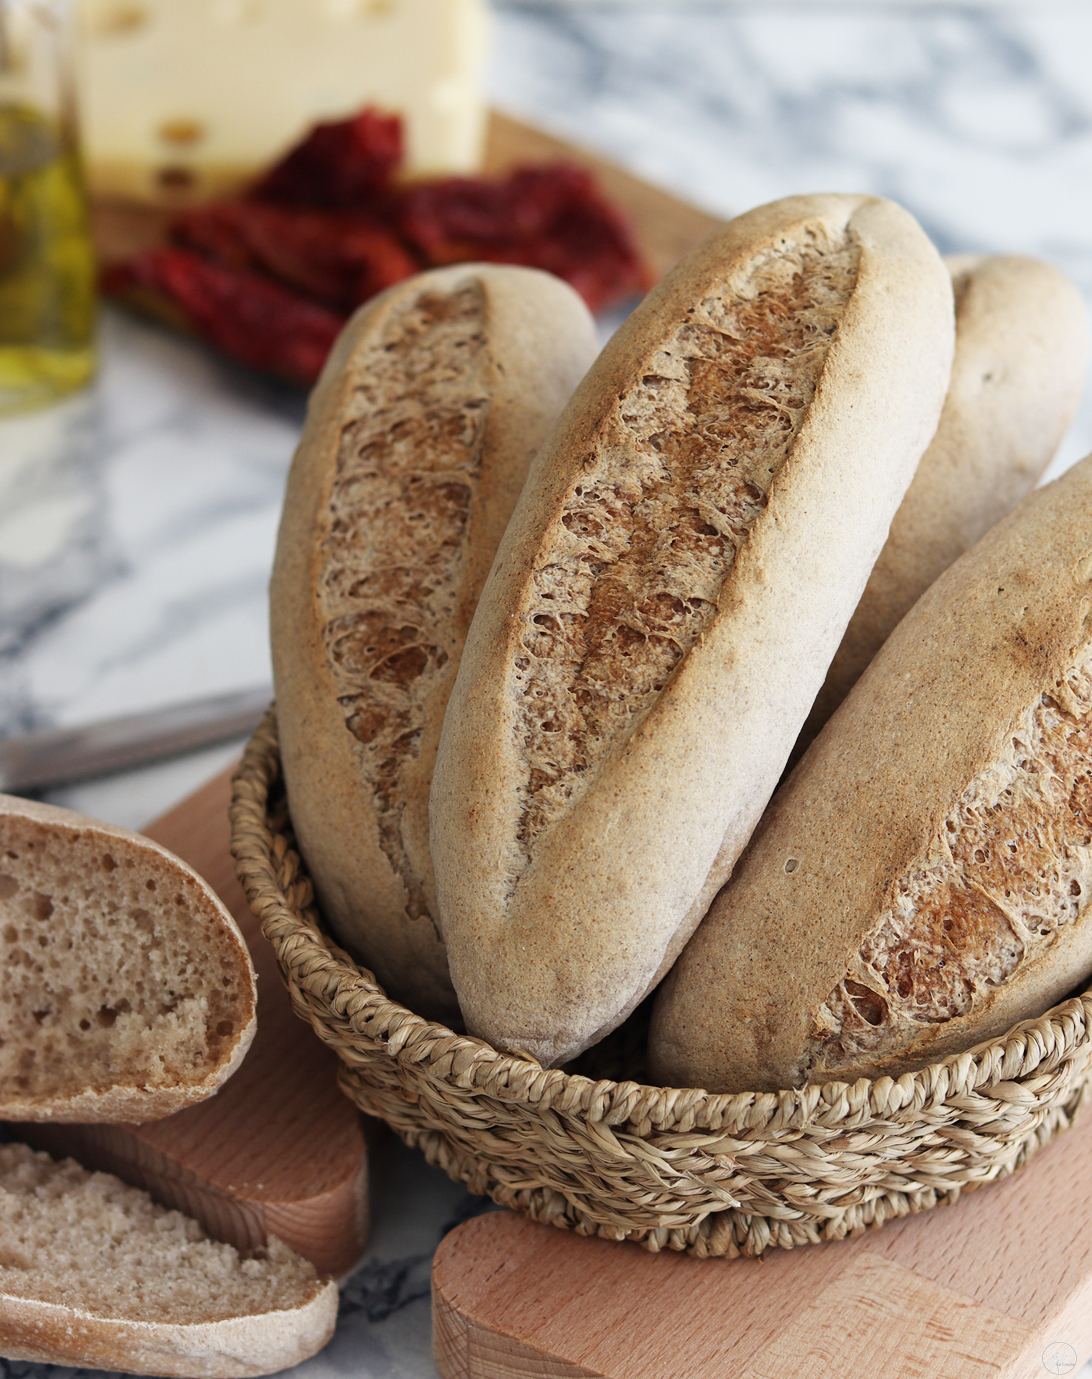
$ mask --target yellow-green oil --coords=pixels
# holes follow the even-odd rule
[[[0,102],[0,414],[39,405],[86,383],[94,371],[95,269],[89,222],[78,158],[71,142],[51,120],[25,105]]]

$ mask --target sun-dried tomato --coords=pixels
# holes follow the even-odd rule
[[[405,237],[431,266],[477,259],[538,267],[562,277],[581,293],[593,311],[648,287],[648,276],[622,218],[600,195],[591,174],[580,168],[562,163],[548,166],[519,168],[502,181],[479,178],[447,178],[411,187],[403,194],[397,209],[398,222]]]
[[[250,190],[251,199],[312,208],[350,209],[374,205],[388,187],[403,158],[402,118],[369,107],[350,119],[319,124]]]
[[[289,208],[245,201],[223,201],[178,214],[169,227],[173,242],[195,251],[228,268],[264,272],[313,299],[347,314],[376,293],[420,270],[421,262],[411,255],[391,229],[359,215]]]
[[[590,173],[566,164],[518,169],[506,178],[452,177],[398,187],[393,179],[402,157],[401,118],[369,108],[350,120],[320,124],[245,196],[182,212],[171,222],[170,237],[178,248],[150,251],[106,275],[105,288],[152,304],[160,316],[178,315],[200,335],[246,363],[307,383],[313,382],[345,317],[363,300],[426,266],[481,260],[539,267],[568,281],[596,311],[647,288],[650,279],[620,214],[601,196]]]
[[[255,273],[224,268],[182,248],[152,249],[107,272],[104,288],[121,296],[154,297],[160,293],[196,334],[244,363],[295,382],[313,384],[343,324],[345,318]]]

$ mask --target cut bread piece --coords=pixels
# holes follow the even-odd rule
[[[728,874],[772,793],[921,455],[935,430],[950,371],[955,326],[950,276],[918,225],[893,204],[861,195],[789,198],[741,216],[684,258],[615,333],[574,395],[534,463],[478,605],[444,723],[431,797],[431,838],[442,927],[466,1028],[502,1049],[527,1051],[544,1063],[564,1062],[619,1024],[667,970]]]
[[[0,795],[0,961],[5,975],[0,1011],[0,1118],[18,1121],[143,1121],[157,1119],[210,1096],[241,1062],[256,1029],[256,987],[248,950],[232,917],[202,878],[167,850],[143,837],[62,809]]]
[[[210,1239],[193,1219],[155,1204],[147,1194],[103,1173],[90,1173],[70,1159],[58,1162],[21,1144],[0,1144],[0,1354],[10,1359],[166,1376],[243,1376],[267,1374],[294,1365],[316,1353],[331,1337],[337,1316],[337,1286],[319,1277],[312,1265],[274,1238],[260,1256],[242,1257],[232,1246]]]

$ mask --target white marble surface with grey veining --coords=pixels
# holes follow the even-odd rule
[[[1092,296],[1092,7],[1060,4],[969,7],[918,5],[641,3],[513,5],[498,10],[491,90],[497,105],[595,147],[638,173],[722,214],[801,190],[859,190],[894,197],[916,214],[943,250],[1009,250],[1039,255],[1061,265]],[[303,397],[254,377],[157,328],[107,310],[102,329],[102,371],[93,389],[53,410],[0,423],[0,735],[109,716],[267,680],[265,592],[286,468],[302,421]],[[377,1227],[365,1266],[346,1285],[339,1335],[324,1354],[300,1368],[313,1378],[435,1375],[429,1353],[428,1260],[443,1227],[475,1209],[465,1193],[387,1141],[378,1166]],[[51,792],[50,799],[137,827],[216,770],[237,748],[230,744],[173,763]],[[1052,475],[1092,448],[1092,406],[1086,404],[1051,471]],[[48,1367],[1,1362],[13,1376],[44,1379]]]

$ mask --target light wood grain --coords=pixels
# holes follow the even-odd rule
[[[72,1155],[88,1166],[109,1171],[198,1218],[212,1234],[246,1250],[262,1244],[273,1233],[326,1272],[342,1275],[360,1259],[367,1232],[366,1150],[358,1114],[336,1085],[336,1058],[292,1012],[271,948],[264,940],[237,881],[229,849],[230,772],[215,779],[145,830],[203,874],[231,910],[250,946],[259,980],[258,1034],[240,1069],[213,1099],[160,1121],[140,1126],[20,1126],[20,1134],[40,1148]]]
[[[969,1194],[955,1205],[901,1220],[852,1240],[769,1254],[762,1260],[700,1260],[571,1235],[504,1212],[479,1217],[452,1231],[441,1244],[433,1268],[434,1351],[442,1379],[561,1379],[589,1375],[622,1379],[869,1379],[1025,1379],[1046,1374],[1040,1356],[1051,1342],[1065,1342],[1082,1362],[1092,1353],[1092,1116],[1086,1115],[1014,1177]]]

